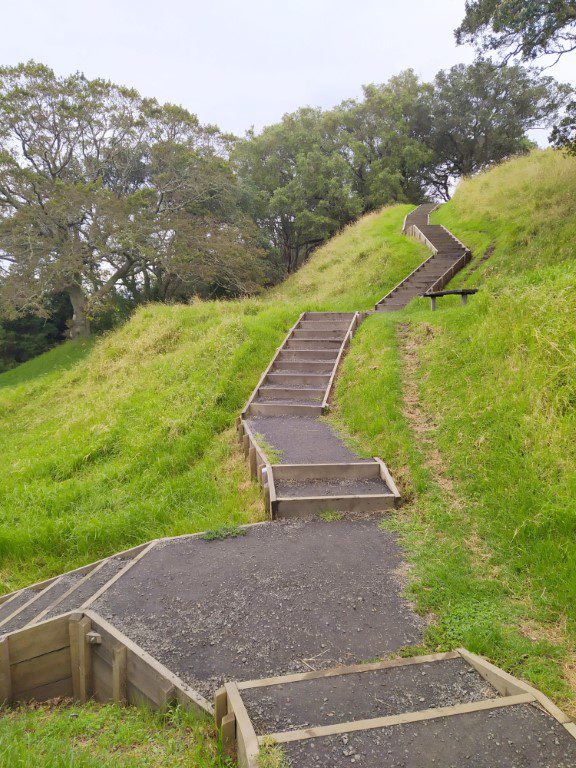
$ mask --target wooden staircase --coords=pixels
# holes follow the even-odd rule
[[[441,290],[452,278],[471,258],[470,251],[442,225],[429,225],[429,214],[438,206],[433,203],[419,206],[406,216],[403,232],[416,238],[428,246],[433,255],[425,261],[381,299],[376,305],[376,311],[395,311],[403,308],[414,298],[427,292]]]

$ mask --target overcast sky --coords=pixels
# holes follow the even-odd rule
[[[412,0],[408,3],[388,0],[152,0],[0,0],[1,39],[0,64],[9,65],[32,59],[49,65],[61,75],[80,70],[90,77],[103,77],[120,84],[136,87],[142,94],[183,105],[203,121],[240,135],[253,124],[257,129],[279,120],[283,114],[305,105],[328,107],[360,94],[362,84],[381,82],[409,66],[424,78],[431,78],[438,70],[473,58],[472,50],[454,44],[453,31],[464,13],[464,0]],[[564,81],[576,82],[576,57],[568,56],[549,72]]]

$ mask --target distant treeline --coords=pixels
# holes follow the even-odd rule
[[[255,293],[297,269],[315,248],[361,214],[388,203],[447,198],[455,180],[515,154],[528,152],[527,130],[554,124],[570,96],[571,89],[521,66],[496,66],[483,59],[469,66],[459,65],[438,74],[432,83],[424,83],[410,69],[382,84],[366,86],[361,100],[349,100],[330,110],[303,108],[259,132],[239,138],[222,133],[217,127],[201,125],[194,115],[180,107],[141,97],[136,91],[76,74],[64,78],[33,62],[0,70],[0,369],[41,351],[66,333],[75,338],[112,325],[145,301],[185,302],[194,297],[223,298]]]

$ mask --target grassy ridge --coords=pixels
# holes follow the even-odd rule
[[[529,679],[571,707],[576,686],[571,660],[576,644],[576,460],[576,263],[572,244],[576,241],[576,161],[555,152],[541,152],[505,164],[460,185],[453,200],[434,215],[474,250],[474,260],[455,282],[482,289],[462,310],[457,298],[440,299],[437,313],[429,312],[426,300],[416,300],[400,315],[369,318],[355,339],[338,383],[336,420],[355,435],[369,452],[383,455],[399,477],[410,502],[394,523],[410,550],[415,567],[414,594],[421,608],[437,617],[427,636],[427,647],[450,648],[461,643]]]
[[[5,591],[157,536],[178,534],[258,519],[263,512],[256,485],[248,480],[245,465],[232,437],[234,420],[288,328],[304,309],[354,309],[370,307],[387,289],[422,260],[425,248],[399,235],[403,217],[410,206],[398,206],[367,217],[322,248],[300,272],[263,298],[232,302],[194,303],[188,306],[153,305],[142,308],[120,329],[93,344],[65,345],[0,376],[0,452],[4,460],[0,482],[0,580]]]

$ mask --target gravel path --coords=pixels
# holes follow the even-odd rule
[[[420,641],[423,624],[402,596],[401,553],[393,534],[381,531],[373,521],[269,523],[248,528],[245,536],[210,542],[188,536],[159,544],[122,577],[91,607],[208,698],[226,679],[245,680],[371,659]]]

